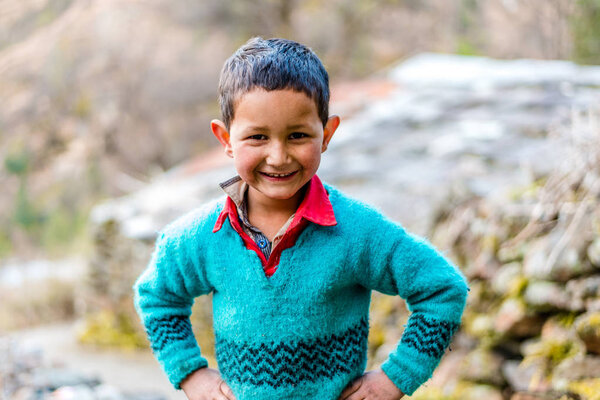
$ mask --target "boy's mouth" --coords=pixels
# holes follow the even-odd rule
[[[260,172],[260,174],[270,179],[275,180],[282,180],[287,179],[291,177],[297,173],[297,171],[292,171],[294,172],[284,173],[272,173]]]

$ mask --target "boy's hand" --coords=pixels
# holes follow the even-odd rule
[[[381,369],[374,371],[370,371],[355,380],[344,389],[338,400],[396,400],[401,399],[404,395]]]
[[[221,377],[220,373],[216,370],[207,368],[202,368],[195,371],[189,375],[181,382],[180,386],[183,390],[189,400],[237,400],[229,387]]]

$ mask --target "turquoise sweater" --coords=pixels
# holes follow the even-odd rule
[[[410,234],[369,206],[349,198],[330,186],[326,185],[338,224],[327,227],[310,223],[302,233],[294,246],[282,252],[278,270],[267,279],[257,254],[247,248],[228,222],[215,234],[213,228],[224,202],[215,202],[191,212],[167,226],[159,235],[151,262],[134,285],[136,308],[145,326],[153,351],[176,389],[190,372],[207,365],[193,335],[189,319],[194,298],[201,295],[213,293],[213,321],[216,340],[216,352],[219,370],[238,400],[283,399],[336,399],[349,382],[363,373],[366,365],[369,308],[371,290],[403,297],[412,313],[399,344],[382,366],[383,371],[405,393],[410,395],[432,375],[460,322],[468,289],[462,274],[426,241]]]

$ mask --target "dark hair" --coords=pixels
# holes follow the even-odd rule
[[[319,115],[324,127],[328,119],[328,106],[330,94],[328,73],[315,53],[309,48],[299,43],[290,40],[275,38],[266,40],[259,37],[254,37],[249,40],[234,53],[225,63],[221,72],[219,84],[219,100],[223,120],[228,130],[234,117],[234,111],[235,103],[239,96],[259,87],[268,91],[290,89],[304,93],[315,101]]]

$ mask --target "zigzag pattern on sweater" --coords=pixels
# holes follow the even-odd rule
[[[404,343],[420,352],[435,358],[441,357],[448,346],[454,333],[460,324],[443,321],[439,321],[432,318],[426,318],[419,314],[411,316],[400,342]]]
[[[168,343],[180,340],[185,340],[191,336],[193,337],[192,329],[189,317],[185,316],[173,316],[173,317],[149,320],[146,326],[146,330],[153,352],[160,352]]]
[[[359,323],[339,335],[333,334],[325,337],[294,342],[273,342],[263,343],[257,346],[252,346],[246,343],[238,343],[217,338],[216,344],[217,358],[220,370],[228,380],[236,381],[245,385],[262,386],[266,385],[276,388],[283,386],[294,386],[301,382],[309,381],[313,382],[325,378],[330,379],[337,375],[350,373],[363,363],[366,356],[368,329],[368,323],[364,318]]]

